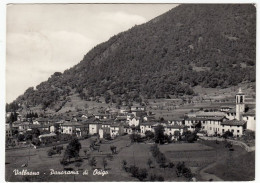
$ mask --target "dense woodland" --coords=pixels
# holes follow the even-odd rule
[[[177,7],[143,25],[135,26],[129,30],[114,36],[106,42],[98,45],[86,54],[80,63],[62,73],[56,72],[46,81],[38,85],[35,90],[32,86],[23,93],[15,102],[25,102],[29,105],[35,105],[42,104],[43,108],[50,107],[55,103],[62,103],[66,101],[71,93],[78,93],[83,100],[94,100],[98,97],[103,96],[106,102],[111,102],[120,104],[123,102],[127,104],[133,101],[140,102],[144,99],[153,98],[167,98],[171,95],[179,96],[186,95],[195,95],[193,87],[199,85],[203,87],[215,88],[217,87],[224,88],[237,85],[242,82],[254,82],[256,78],[256,70],[255,66],[256,58],[256,8],[252,5],[198,5],[186,4]]]

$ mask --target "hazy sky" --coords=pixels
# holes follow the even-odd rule
[[[81,61],[84,55],[92,48],[96,45],[107,40],[112,36],[120,32],[127,30],[133,26],[144,23],[161,14],[177,6],[176,4],[83,4],[32,4],[14,5],[7,6],[7,51],[6,74],[6,101],[11,102],[24,92],[29,86],[36,86],[41,82],[46,80],[56,71],[62,72]]]

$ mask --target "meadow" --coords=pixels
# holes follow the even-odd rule
[[[29,157],[29,149],[9,150],[6,151],[6,181],[66,181],[64,182],[73,181],[139,181],[130,174],[122,169],[122,161],[125,160],[128,167],[134,165],[140,168],[146,168],[148,173],[147,181],[152,174],[164,177],[164,181],[187,181],[186,177],[178,177],[175,171],[176,163],[185,161],[185,165],[190,168],[197,180],[204,181],[208,181],[212,175],[217,176],[224,180],[254,180],[254,157],[253,153],[248,153],[240,147],[234,146],[234,151],[230,151],[226,148],[224,142],[206,141],[201,140],[195,143],[179,143],[160,145],[158,146],[161,152],[165,154],[168,163],[170,162],[174,163],[175,167],[172,168],[160,168],[150,151],[150,147],[154,144],[142,143],[131,143],[128,135],[119,137],[114,140],[101,143],[99,152],[89,150],[89,146],[93,138],[81,140],[82,148],[79,155],[84,159],[80,167],[76,167],[76,163],[72,163],[66,166],[60,164],[63,154],[50,157],[46,153],[51,147],[36,149],[30,149],[30,160]],[[50,175],[50,169],[58,170],[60,171],[65,168],[71,168],[79,171],[80,175]],[[13,169],[24,169],[41,172],[39,176],[24,176],[14,175]],[[93,169],[105,170],[102,163],[104,158],[107,160],[106,170],[109,174],[104,176],[98,175],[93,175]],[[97,164],[93,167],[89,166],[89,161],[86,157],[84,152],[87,148],[91,158],[95,157]],[[117,147],[117,154],[112,155],[110,148],[112,145]],[[209,165],[213,166],[205,170],[209,176],[205,177],[201,171]],[[147,162],[149,158],[152,160],[152,168],[149,168]],[[81,175],[84,170],[88,170],[89,175]],[[27,162],[28,160],[28,166],[23,168],[21,166]],[[243,174],[245,178],[241,178]],[[242,166],[237,165],[242,163]]]

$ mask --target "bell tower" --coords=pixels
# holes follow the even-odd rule
[[[245,110],[245,95],[242,91],[240,87],[239,90],[239,91],[236,95],[236,118],[237,120],[241,120],[242,118],[242,114],[244,114]]]

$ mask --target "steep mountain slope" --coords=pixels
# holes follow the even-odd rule
[[[197,5],[187,4],[181,5],[143,25],[136,26],[125,32],[118,34],[102,44],[98,45],[85,55],[82,61],[72,68],[67,70],[63,73],[55,73],[45,82],[38,85],[36,90],[30,88],[21,96],[15,101],[21,103],[26,103],[32,105],[43,104],[43,108],[47,107],[51,107],[58,104],[61,105],[68,100],[68,96],[73,93],[79,93],[81,98],[85,100],[94,100],[103,95],[107,103],[112,102],[120,104],[123,102],[127,104],[132,101],[141,102],[143,98],[149,98],[153,97],[157,98],[166,97],[170,95],[194,95],[193,87],[199,85],[212,88],[219,87],[223,88],[236,85],[242,82],[255,82],[256,30],[256,8],[252,5]]]

